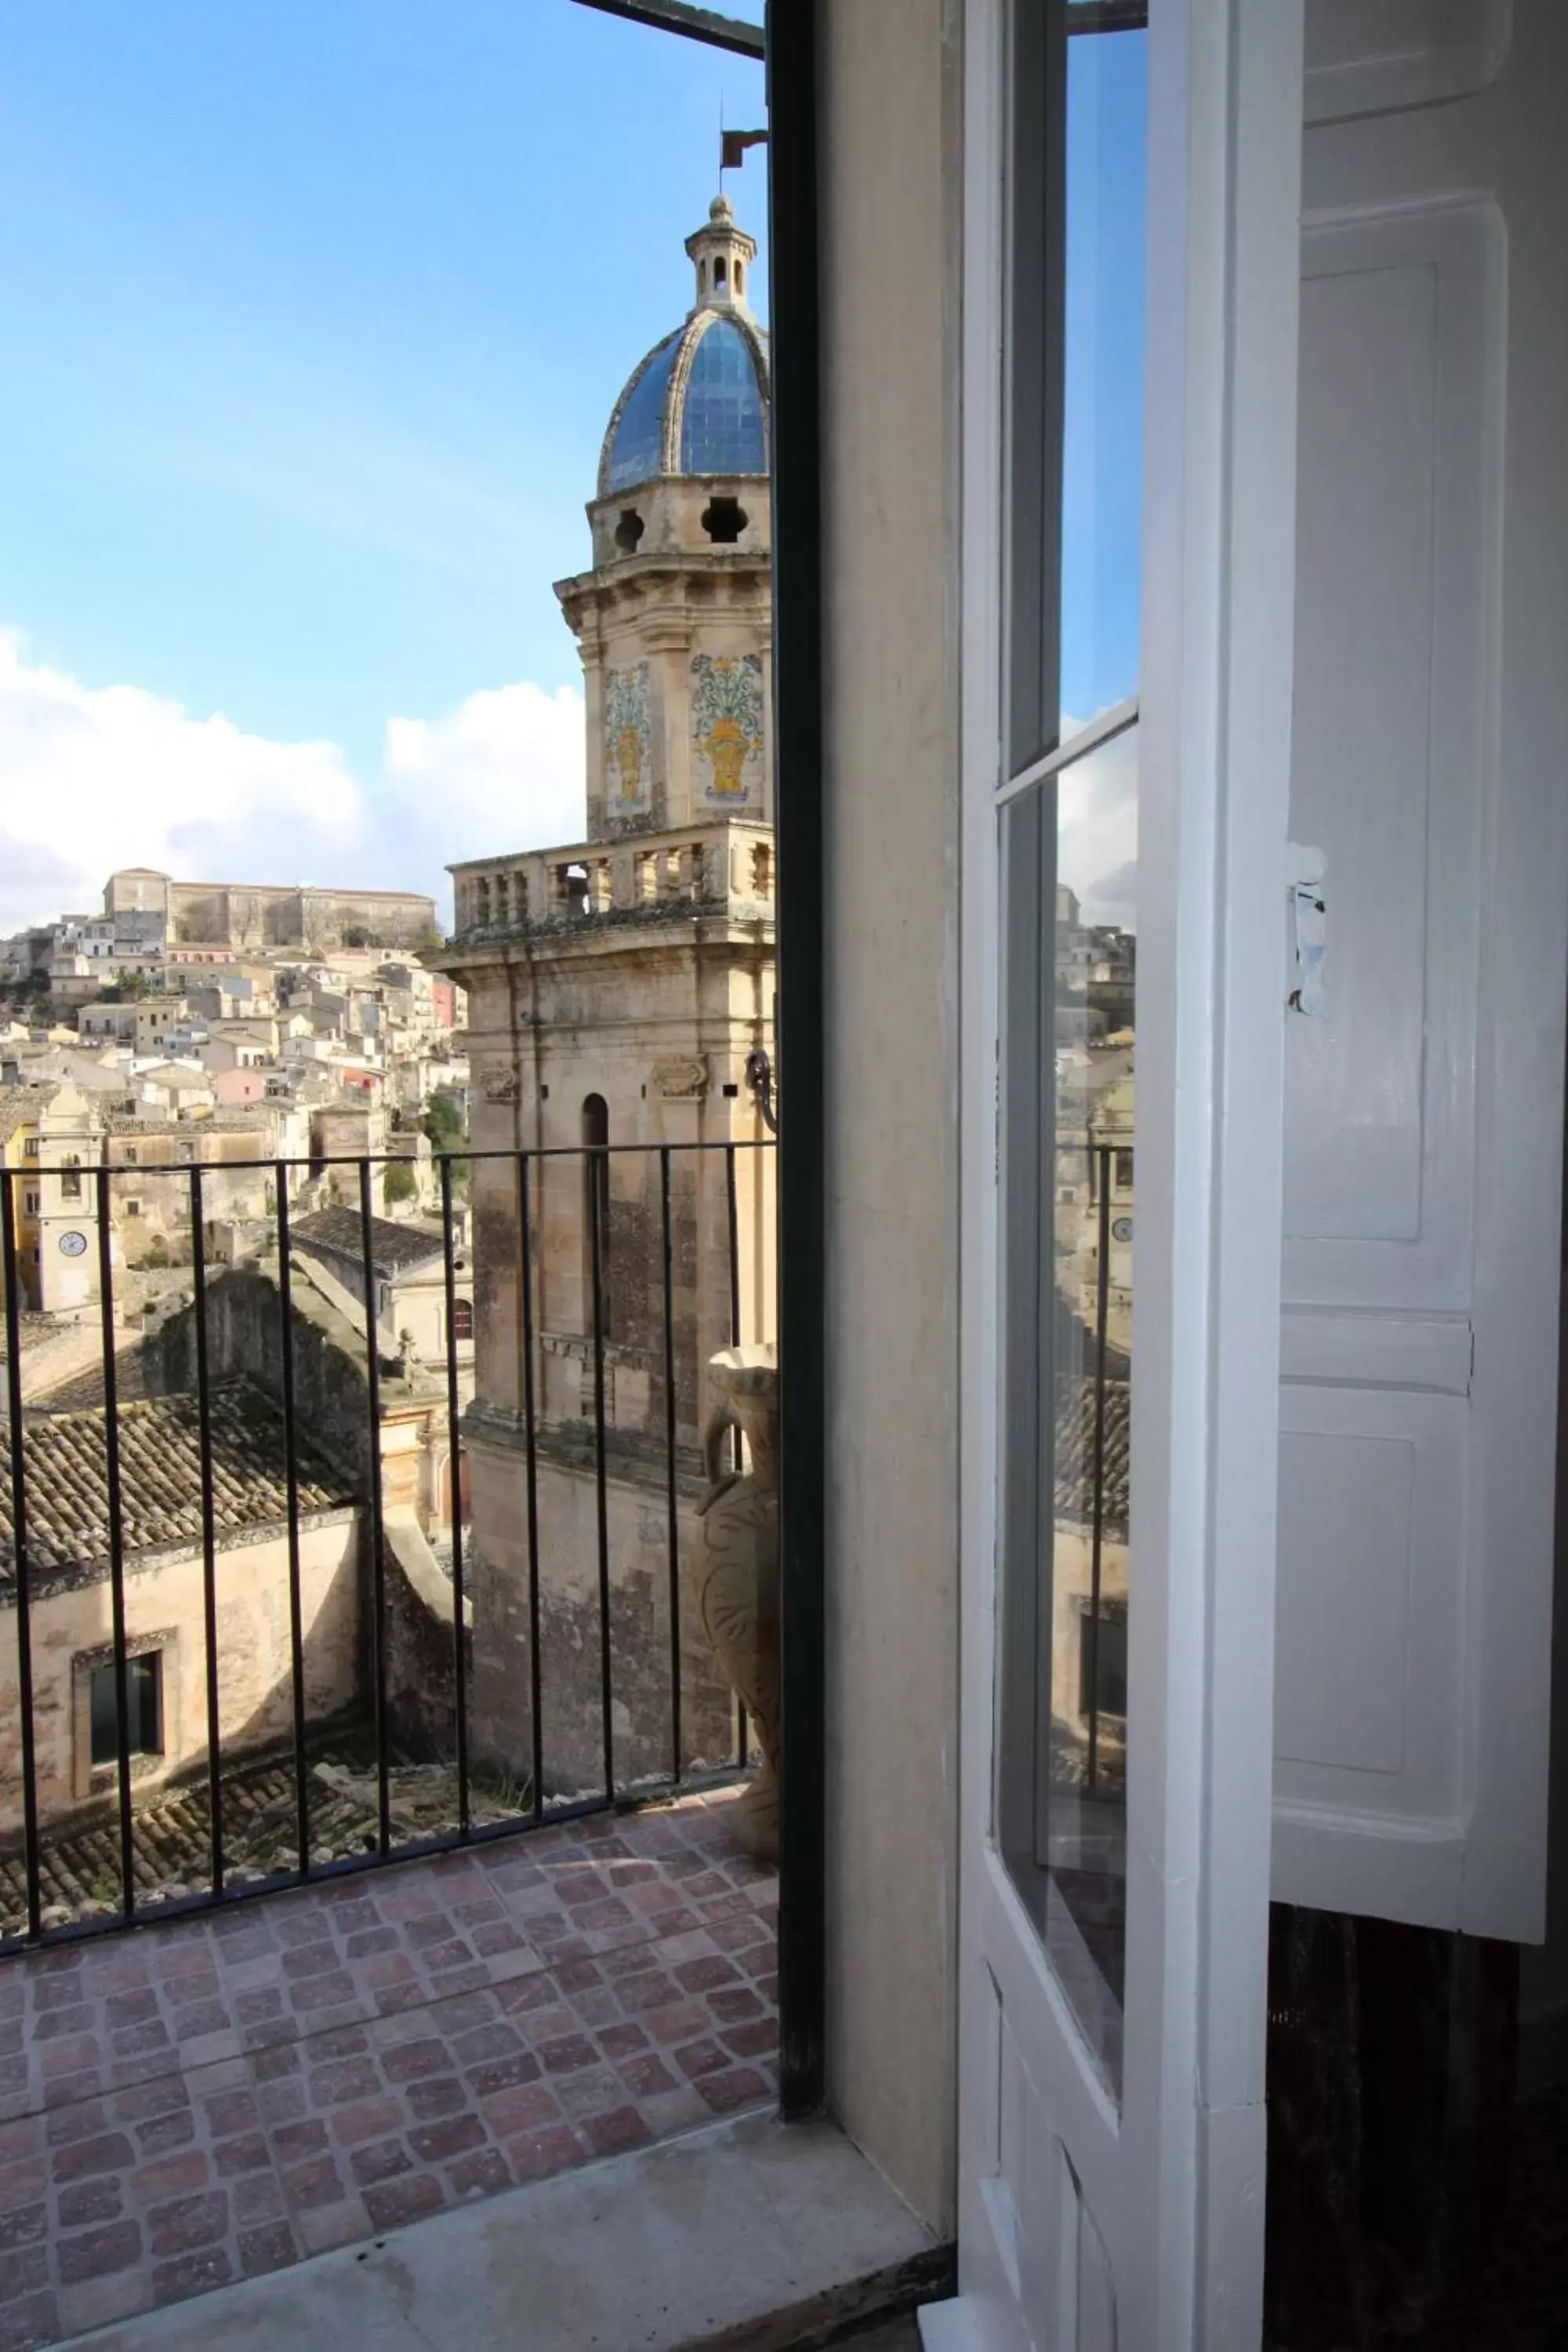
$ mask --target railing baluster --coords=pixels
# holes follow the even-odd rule
[[[584,1150],[590,1214],[598,1580],[599,1601],[602,1741],[605,1797],[610,1801],[615,1795],[609,1551],[608,1538],[603,1267],[604,1235],[601,1183],[607,1192],[609,1160],[598,1146]]]
[[[658,1163],[670,1727],[668,1789],[686,1780],[674,1162],[675,1145],[570,1145],[464,1156],[516,1160],[519,1211],[522,1417],[526,1434],[531,1801],[508,1820],[474,1822],[467,1612],[475,1554],[463,1525],[461,1386],[458,1360],[457,1205],[451,1160],[441,1161],[440,1211],[447,1308],[446,1416],[452,1483],[454,1708],[459,1789],[456,1827],[416,1843],[413,1851],[432,1853],[619,1804],[614,1720],[615,1626],[608,1504],[612,1230],[609,1180],[615,1150],[657,1151]],[[603,1791],[546,1809],[539,1472],[539,1320],[532,1226],[535,1161],[583,1160],[588,1182]],[[379,1865],[393,1858],[391,1786],[393,1754],[387,1528],[381,1448],[381,1369],[373,1156],[331,1154],[311,1167],[357,1167],[371,1465],[368,1506],[378,1830],[373,1851],[312,1863],[302,1543],[290,1161],[225,1164],[265,1166],[275,1181],[279,1319],[279,1370],[287,1482],[289,1631],[299,1878],[318,1878]],[[140,1635],[131,1633],[127,1545],[138,1539],[122,1495],[110,1170],[94,1171],[100,1308],[121,1897],[113,1927],[139,1921],[133,1769],[138,1750],[153,1740],[143,1722]],[[196,1432],[200,1499],[212,1890],[175,1901],[180,1910],[267,1891],[265,1882],[233,1884],[226,1850],[216,1532],[221,1414],[214,1400],[215,1311],[209,1298],[205,1167],[186,1168],[191,1219]],[[46,1865],[34,1717],[33,1594],[37,1544],[28,1540],[29,1477],[23,1440],[22,1296],[15,1171],[0,1168],[0,1265],[5,1276],[5,1403],[11,1428],[10,1500],[16,1537],[18,1681],[27,1939],[47,1937],[42,1923]],[[741,1345],[742,1294],[738,1196],[739,1152],[751,1143],[720,1139],[693,1149],[724,1153],[730,1339]],[[1104,1486],[1108,1261],[1102,1212],[1099,1384],[1095,1440],[1097,1490]],[[750,1730],[743,1708],[738,1712],[738,1768],[746,1764]],[[1097,1517],[1094,1602],[1098,1619],[1100,1528]],[[1089,1660],[1098,1706],[1098,1658]],[[700,1181],[699,1207],[711,1190]]]
[[[1091,1499],[1090,1610],[1089,1632],[1089,1709],[1087,1765],[1088,1787],[1097,1787],[1099,1766],[1100,1674],[1106,1392],[1106,1350],[1108,1320],[1110,1221],[1110,1165],[1108,1147],[1097,1147],[1099,1161],[1097,1303]]]
[[[677,1414],[674,1325],[673,1229],[670,1147],[659,1146],[663,1304],[663,1333],[669,1637],[671,1702],[672,1778],[679,1783],[683,1769],[681,1642],[681,1596],[676,1445]]]
[[[377,1299],[374,1256],[372,1161],[367,1155],[359,1160],[361,1238],[366,1333],[367,1403],[369,1428],[369,1493],[372,1551],[373,1664],[378,1817],[378,1850],[384,1856],[391,1850],[386,1657],[384,1532],[382,1496],[381,1439]]]
[[[469,1830],[468,1747],[461,1507],[460,1412],[457,1353],[456,1314],[457,1301],[450,1155],[443,1154],[440,1160],[441,1214],[445,1250],[446,1340],[451,1538],[453,1554],[453,1643],[455,1686],[455,1717],[459,1828],[466,1836]]]
[[[521,1247],[520,1261],[521,1319],[523,1385],[529,1589],[531,1727],[533,1819],[536,1826],[544,1819],[541,1601],[532,1296],[531,1206],[528,1152],[518,1157],[518,1178]]]
[[[730,1346],[738,1348],[741,1342],[741,1300],[738,1211],[735,1145],[731,1141],[724,1145],[729,1280]],[[736,1740],[735,1763],[743,1769],[749,1756],[749,1728],[745,1705],[738,1697],[735,1702]],[[738,1426],[732,1433],[733,1465],[737,1474],[744,1468],[743,1442]]]
[[[732,1141],[724,1145],[729,1304],[729,1346],[737,1348],[741,1342],[741,1300],[736,1154]],[[733,1462],[738,1472],[743,1468],[742,1439],[738,1426],[732,1433]]]
[[[303,1881],[310,1875],[310,1798],[306,1746],[307,1727],[301,1581],[290,1244],[289,1161],[278,1163],[277,1195],[280,1337],[279,1347],[280,1387],[285,1447],[290,1647],[299,1877]]]
[[[113,1666],[116,1702],[119,1823],[122,1915],[128,1925],[135,1916],[134,1860],[130,1753],[129,1695],[126,1643],[123,1520],[121,1486],[117,1379],[114,1341],[112,1252],[109,1171],[106,1165],[98,1177],[97,1217],[105,1412],[104,1433],[110,1578]]]
[[[208,1337],[205,1287],[205,1244],[201,1165],[194,1161],[189,1170],[203,1570],[205,1688],[207,1723],[210,1862],[213,1895],[222,1895],[224,1881],[224,1851],[216,1551]]]
[[[32,1668],[30,1568],[26,1509],[20,1332],[20,1294],[12,1172],[0,1168],[0,1250],[4,1278],[11,1496],[16,1607],[17,1654],[28,1935],[36,1938],[41,1932],[40,1864]]]

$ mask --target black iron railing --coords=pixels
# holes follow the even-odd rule
[[[38,1166],[0,1171],[6,1458],[0,1505],[0,1709],[14,1674],[14,1705],[0,1720],[0,1943],[12,1948],[212,1904],[631,1804],[744,1768],[749,1731],[682,1607],[683,1519],[700,1496],[706,1357],[725,1345],[772,1336],[772,1145],[765,1139],[437,1154],[424,1219],[379,1215],[377,1192],[396,1156]],[[30,1343],[52,1335],[44,1252],[77,1234],[77,1308],[97,1321],[97,1363],[56,1389],[29,1372]],[[153,1286],[125,1264],[123,1199],[159,1184],[164,1227]],[[384,1320],[412,1282],[439,1333],[432,1345]],[[266,1180],[268,1217],[235,1220],[221,1210],[238,1179]],[[131,1286],[164,1294],[136,1340],[119,1320]],[[91,1724],[112,1685],[113,1755],[98,1756]],[[592,1559],[571,1556],[588,1495]],[[47,1187],[68,1172],[82,1181],[68,1207]],[[662,1571],[649,1572],[652,1526],[661,1528]],[[489,1465],[468,1499],[477,1447]]]
[[[1074,1176],[1081,1161],[1087,1172],[1087,1200],[1058,1195],[1056,1214],[1059,1296],[1056,1377],[1056,1521],[1088,1541],[1087,1584],[1079,1597],[1079,1647],[1077,1713],[1084,1727],[1083,1787],[1122,1787],[1121,1759],[1107,1776],[1102,1717],[1110,1717],[1124,1734],[1125,1694],[1107,1672],[1106,1629],[1125,1634],[1127,1592],[1106,1592],[1106,1552],[1112,1540],[1125,1544],[1128,1516],[1130,1355],[1129,1285],[1112,1280],[1116,1250],[1131,1247],[1134,1160],[1130,1145],[1092,1139],[1059,1146],[1059,1167]]]

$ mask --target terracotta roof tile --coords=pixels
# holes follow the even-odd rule
[[[1056,1510],[1058,1517],[1088,1526],[1092,1520],[1096,1443],[1096,1389],[1093,1378],[1082,1378],[1062,1384],[1055,1428],[1055,1465]],[[1108,1377],[1104,1386],[1104,1423],[1101,1458],[1103,1476],[1102,1531],[1124,1538],[1128,1525],[1130,1451],[1130,1383]]]
[[[23,1455],[31,1565],[39,1575],[106,1562],[110,1545],[105,1410],[100,1409],[46,1415],[23,1423]],[[201,1540],[202,1528],[198,1407],[195,1394],[127,1402],[119,1411],[120,1486],[125,1555]],[[269,1398],[241,1381],[213,1389],[210,1399],[215,1521],[219,1536],[287,1517],[287,1465],[281,1413]],[[344,1477],[302,1440],[296,1444],[301,1513],[347,1507],[357,1499]],[[11,1432],[0,1427],[0,1579],[14,1573],[15,1548],[11,1499]]]
[[[354,1208],[329,1208],[294,1219],[290,1230],[294,1245],[351,1264],[356,1271],[363,1267],[363,1243],[360,1213]],[[440,1234],[412,1224],[374,1217],[371,1218],[371,1241],[374,1271],[390,1276],[442,1257],[445,1246]]]

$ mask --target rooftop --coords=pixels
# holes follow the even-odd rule
[[[392,1277],[444,1258],[445,1244],[441,1232],[407,1223],[374,1217],[370,1220],[372,1265],[377,1274]],[[349,1263],[357,1270],[363,1267],[364,1255],[361,1215],[356,1208],[327,1208],[295,1219],[290,1229],[294,1245]]]
[[[102,1565],[110,1542],[105,1411],[95,1409],[47,1415],[24,1423],[23,1444],[30,1559],[36,1575]],[[202,1494],[197,1399],[184,1394],[127,1402],[119,1412],[120,1484],[125,1554],[195,1543],[202,1538]],[[271,1400],[242,1381],[210,1391],[213,1503],[218,1535],[285,1520],[289,1509],[282,1416]],[[305,1513],[350,1507],[357,1498],[343,1477],[301,1439],[297,1445],[300,1509]],[[11,1430],[0,1426],[0,1577],[7,1580],[15,1570],[15,1534],[10,1488]]]
[[[1067,1383],[1055,1427],[1055,1499],[1058,1517],[1088,1525],[1092,1517],[1095,1480],[1096,1383],[1091,1376]],[[1107,1378],[1103,1387],[1102,1483],[1101,1524],[1105,1534],[1124,1538],[1128,1528],[1130,1442],[1130,1383],[1126,1379]]]
[[[617,402],[603,445],[597,485],[603,498],[659,477],[763,476],[768,469],[770,379],[767,339],[752,317],[744,293],[744,276],[755,254],[754,241],[735,225],[729,203],[721,195],[710,205],[709,222],[686,243],[696,268],[696,300],[685,321],[651,350],[633,373]]]

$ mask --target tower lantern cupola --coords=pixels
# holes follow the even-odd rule
[[[749,279],[757,247],[754,239],[736,225],[729,199],[721,194],[710,202],[709,222],[686,239],[686,250],[694,263],[696,274],[693,310],[731,307],[749,310]]]

